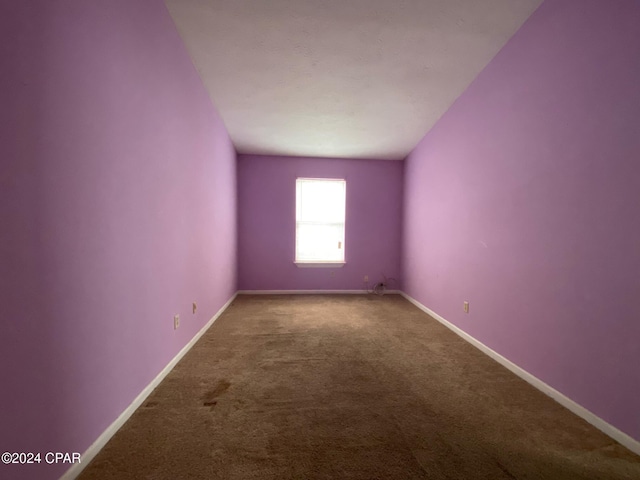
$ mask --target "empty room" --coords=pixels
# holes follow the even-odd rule
[[[93,479],[335,479],[638,480],[640,471],[640,0],[0,0],[0,359],[0,478],[14,480]]]

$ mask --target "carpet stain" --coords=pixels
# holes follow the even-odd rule
[[[496,463],[499,469],[510,479],[517,480],[517,477],[516,477],[505,467],[498,461],[496,459]]]
[[[202,398],[203,402],[203,406],[214,407],[217,403],[217,397],[226,392],[232,384],[228,380],[224,379],[219,381],[215,388],[206,392]]]

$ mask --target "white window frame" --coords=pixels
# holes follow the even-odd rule
[[[346,261],[345,239],[346,233],[346,179],[342,178],[318,178],[298,177],[296,180],[296,205],[295,220],[294,263],[299,267],[304,268],[308,267],[313,268],[333,268],[345,266]],[[315,181],[340,182],[344,185],[345,207],[344,215],[342,223],[342,236],[338,240],[341,246],[339,248],[342,253],[342,258],[337,260],[335,259],[328,260],[316,259],[310,260],[298,259],[298,224],[306,221],[299,219],[299,213],[300,203],[299,194],[302,183],[306,181]],[[327,225],[336,225],[336,222],[327,222]]]

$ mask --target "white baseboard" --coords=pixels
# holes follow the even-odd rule
[[[239,290],[237,294],[246,295],[279,295],[302,294],[343,294],[362,294],[373,293],[366,290]],[[400,294],[401,292],[397,290],[386,290],[384,295],[391,294]]]
[[[556,401],[560,404],[633,452],[640,455],[640,442],[615,427],[539,379],[496,352],[445,319],[404,292],[399,292],[404,298],[429,315],[490,357],[527,382]]]
[[[117,418],[94,442],[81,456],[81,463],[74,464],[59,480],[72,480],[78,477],[82,471],[132,415],[135,411],[146,399],[150,394],[162,381],[166,376],[227,308],[236,297],[238,293],[236,292],[201,329],[180,351],[165,367],[140,393],[133,401]]]

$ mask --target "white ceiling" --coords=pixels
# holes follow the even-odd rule
[[[541,0],[164,0],[209,93],[224,121],[239,153],[273,154],[330,157],[403,159],[539,5]]]

